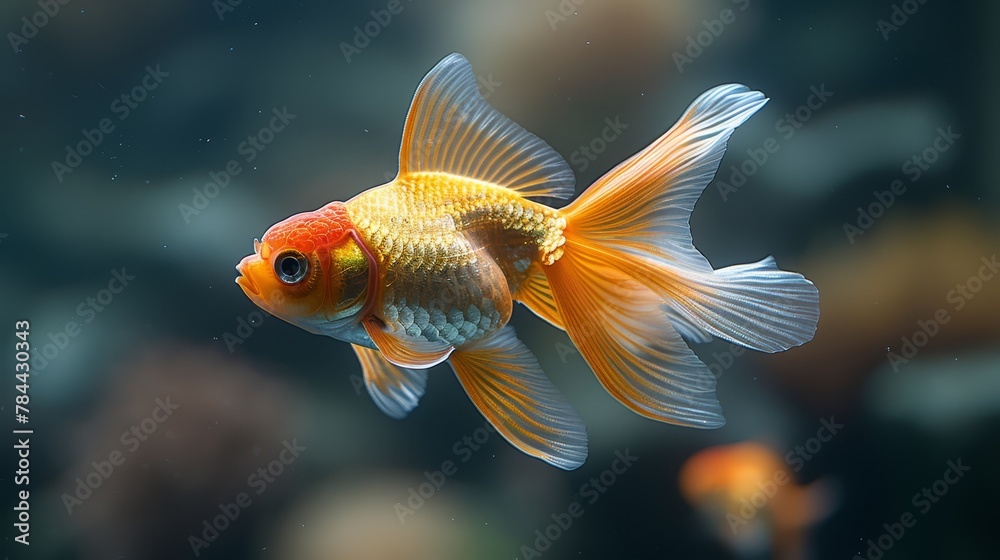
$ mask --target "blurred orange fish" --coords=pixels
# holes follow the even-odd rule
[[[797,484],[785,463],[770,449],[756,442],[746,442],[713,447],[696,453],[682,467],[679,479],[681,491],[686,500],[700,511],[718,538],[742,556],[758,558],[768,551],[767,557],[779,560],[801,560],[809,557],[807,531],[809,527],[830,515],[837,505],[837,485],[829,479],[822,479],[804,487]]]
[[[574,193],[574,176],[566,161],[547,144],[495,110],[481,96],[469,62],[452,53],[435,66],[418,86],[404,125],[398,175],[391,182],[274,224],[239,264],[237,283],[255,304],[287,322],[352,344],[363,368],[366,386],[379,408],[398,419],[414,408],[425,387],[426,369],[447,360],[475,405],[506,439],[526,453],[567,470],[581,466],[587,455],[587,436],[581,417],[543,374],[535,357],[507,325],[516,300],[568,335],[609,393],[636,413],[664,422],[707,428],[725,423],[715,393],[715,378],[682,339],[705,343],[714,336],[767,352],[781,351],[811,340],[818,320],[818,291],[799,274],[778,270],[773,259],[715,270],[693,246],[688,221],[695,202],[715,174],[732,131],[768,100],[742,85],[721,85],[701,95],[668,133],[597,181],[572,203],[558,210],[533,199],[569,199]]]

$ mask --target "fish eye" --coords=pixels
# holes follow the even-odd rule
[[[295,284],[301,281],[306,277],[309,266],[309,261],[303,254],[297,251],[287,251],[277,256],[274,262],[274,269],[276,274],[281,281],[286,284]]]

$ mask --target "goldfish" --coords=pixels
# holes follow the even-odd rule
[[[829,477],[804,485],[797,484],[786,462],[768,447],[755,441],[747,441],[734,444],[716,446],[697,452],[682,465],[679,477],[680,489],[685,499],[700,512],[719,540],[727,544],[742,557],[759,558],[766,550],[771,558],[793,560],[810,557],[807,529],[831,515],[839,504],[839,482]]]
[[[481,95],[470,63],[458,53],[443,58],[419,83],[404,122],[398,172],[393,181],[275,223],[254,244],[254,252],[239,261],[237,283],[252,302],[273,315],[304,330],[350,343],[361,364],[365,386],[377,406],[393,419],[407,416],[424,393],[428,369],[446,360],[478,410],[506,440],[525,453],[568,471],[585,463],[588,435],[581,416],[543,373],[536,358],[508,324],[515,300],[567,335],[610,395],[638,414],[662,422],[702,428],[720,427],[725,423],[715,392],[716,378],[685,342],[705,342],[717,337],[765,352],[779,352],[811,340],[819,317],[817,288],[800,274],[779,270],[773,258],[715,270],[694,246],[688,221],[696,200],[715,175],[732,131],[768,101],[762,94],[739,84],[717,86],[698,97],[669,132],[597,180],[571,203],[559,208],[542,203],[574,196],[574,171],[553,148],[493,108]]]

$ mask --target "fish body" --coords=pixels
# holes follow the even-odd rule
[[[557,209],[538,200],[569,199],[574,193],[574,175],[566,162],[552,148],[492,108],[481,96],[467,60],[454,53],[441,61],[418,86],[405,123],[397,178],[344,202],[334,201],[315,211],[297,214],[272,226],[239,265],[237,282],[255,304],[294,325],[351,343],[361,363],[369,392],[381,410],[398,419],[406,415],[423,395],[427,369],[446,360],[479,410],[507,440],[523,451],[565,469],[577,468],[586,458],[586,432],[579,414],[543,374],[536,359],[508,325],[515,300],[568,334],[605,388],[636,413],[664,422],[707,428],[724,424],[712,374],[683,341],[705,342],[715,336],[771,353],[811,340],[818,320],[818,292],[802,275],[779,270],[772,259],[715,270],[692,245],[688,220],[695,202],[716,172],[731,132],[767,101],[761,94],[739,85],[720,86],[702,94],[667,134],[601,178],[569,205]]]
[[[456,347],[491,336],[509,322],[512,310],[512,296],[528,276],[532,266],[555,259],[565,239],[562,234],[566,221],[557,210],[526,199],[510,189],[445,173],[417,173],[412,176],[363,193],[346,203],[348,213],[366,244],[376,256],[383,278],[379,316],[393,332],[400,332],[432,342],[442,340]]]
[[[838,484],[832,479],[826,478],[804,485],[798,483],[784,460],[767,446],[753,441],[732,444],[716,446],[698,452],[687,460],[680,470],[679,483],[682,494],[689,503],[698,510],[717,538],[728,545],[740,557],[759,558],[764,555],[781,560],[809,559],[809,528],[825,519],[834,512],[839,503]]]

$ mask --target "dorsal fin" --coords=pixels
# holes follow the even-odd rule
[[[479,92],[476,78],[468,61],[461,54],[454,53],[444,58],[428,73],[417,88],[405,123],[400,154],[400,176],[418,172],[445,172],[508,187],[526,197],[548,197],[569,199],[574,193],[574,175],[566,161],[546,143],[524,129],[489,105]]]

